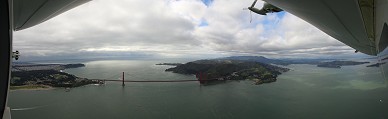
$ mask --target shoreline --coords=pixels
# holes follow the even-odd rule
[[[46,85],[24,85],[20,86],[10,86],[10,91],[25,90],[30,90],[28,91],[33,90],[37,90],[35,91],[44,90],[51,90],[55,89],[54,87]]]

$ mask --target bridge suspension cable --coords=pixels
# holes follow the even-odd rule
[[[108,78],[104,79],[95,79],[97,80],[108,81],[125,82],[151,82],[149,83],[156,82],[200,82],[201,84],[205,82],[210,81],[219,80],[217,79],[207,79],[207,77],[201,74],[197,75],[198,80],[149,80],[139,77],[135,76],[132,74],[127,73],[123,72],[123,73],[116,74]],[[143,80],[124,80],[120,79],[122,80],[113,79],[111,78],[117,77],[121,77],[126,76],[124,75],[132,77],[136,77],[138,79],[145,79]],[[204,78],[206,79],[203,79]]]

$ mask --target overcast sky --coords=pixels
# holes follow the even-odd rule
[[[308,23],[287,12],[273,13],[266,16],[252,14],[252,22],[251,24],[249,11],[241,9],[250,6],[253,0],[171,0],[93,0],[34,27],[14,33],[14,50],[20,50],[23,59],[45,58],[50,59],[67,58],[71,59],[101,57],[113,57],[184,58],[208,58],[238,55],[264,56],[274,58],[324,58],[337,57],[341,58],[366,56],[359,53],[355,54],[353,49],[327,35]],[[255,7],[261,8],[264,3],[258,2]]]

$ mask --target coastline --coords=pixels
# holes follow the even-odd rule
[[[81,78],[74,75],[62,71],[62,70],[72,68],[85,67],[85,64],[77,64],[24,64],[26,65],[21,64],[13,66],[13,70],[11,76],[12,76],[10,84],[10,90],[48,90],[56,88],[66,88],[77,87],[90,84],[99,84],[102,82],[98,81],[89,80],[86,78]]]
[[[25,90],[51,90],[55,89],[54,87],[46,85],[24,85],[20,86],[10,86],[10,91]]]

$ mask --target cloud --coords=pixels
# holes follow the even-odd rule
[[[151,0],[115,0],[114,2],[103,0],[94,0],[90,2],[60,15],[46,22],[25,30],[14,33],[14,49],[21,51],[23,57],[61,57],[78,57],[97,56],[101,57],[114,55],[119,56],[132,57],[141,56],[164,57],[217,56],[240,55],[263,55],[271,57],[295,57],[308,55],[313,57],[326,56],[332,56],[336,54],[343,55],[353,52],[351,48],[332,38],[306,22],[288,13],[270,14],[266,16],[252,14],[252,23],[249,23],[250,17],[249,11],[241,10],[251,5],[251,0],[234,1],[230,0]],[[258,2],[256,7],[261,8],[263,2]]]

